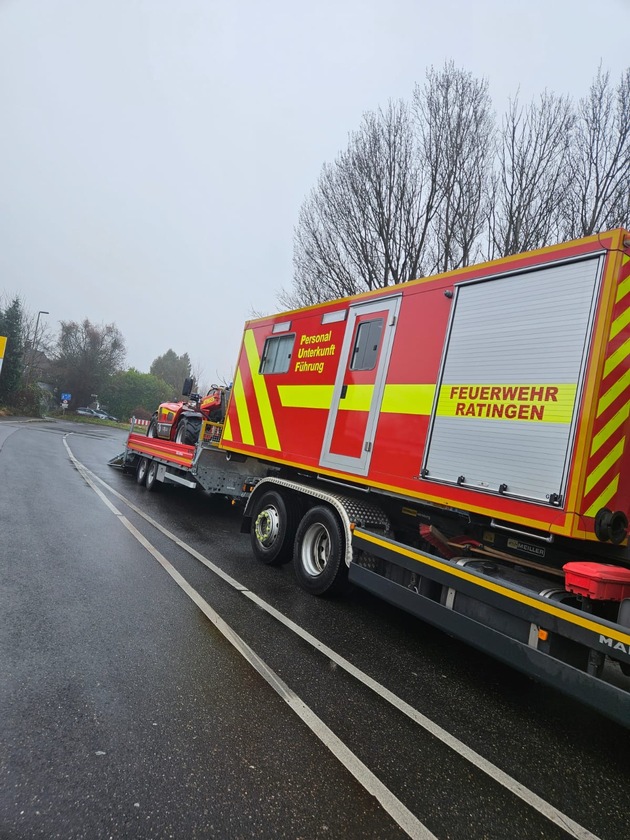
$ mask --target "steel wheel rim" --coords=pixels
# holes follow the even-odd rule
[[[301,557],[304,570],[312,577],[316,577],[322,574],[330,558],[331,546],[331,539],[328,529],[321,523],[314,523],[305,532],[302,542]]]
[[[278,511],[274,506],[268,506],[257,516],[255,524],[255,533],[257,541],[264,547],[268,548],[273,545],[278,535],[280,526],[280,519]]]

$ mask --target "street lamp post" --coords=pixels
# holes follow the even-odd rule
[[[50,314],[48,311],[40,310],[37,314],[36,322],[30,354],[30,359],[26,379],[25,387],[28,387],[30,380],[35,355],[37,348],[37,337],[40,318],[42,314],[46,315]]]

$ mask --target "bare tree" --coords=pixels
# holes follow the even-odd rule
[[[569,238],[584,236],[628,223],[630,208],[630,68],[626,69],[614,91],[611,86],[608,72],[603,72],[600,65],[587,97],[580,100],[571,150],[569,187],[565,207],[566,218],[565,235]]]
[[[476,259],[480,251],[480,238],[488,213],[495,130],[493,111],[487,81],[474,78],[471,74],[456,68],[453,62],[449,62],[439,71],[429,67],[424,87],[416,86],[414,93],[414,107],[418,128],[423,170],[427,179],[435,186],[437,211],[433,219],[429,271],[445,271],[467,265]]]
[[[571,131],[574,119],[571,103],[567,98],[544,92],[538,103],[533,102],[524,108],[518,103],[518,96],[511,102],[503,119],[497,153],[493,200],[490,212],[489,258],[504,256],[545,246],[561,236],[562,218],[562,207],[568,184],[568,155]]]
[[[422,274],[421,259],[430,222],[435,211],[435,188],[421,167],[408,106],[401,102],[390,102],[387,108],[364,116],[360,129],[350,136],[348,147],[333,164],[324,166],[317,185],[302,207],[294,239],[294,261],[295,273],[292,291],[280,293],[280,302],[289,306],[301,306],[409,280]]]

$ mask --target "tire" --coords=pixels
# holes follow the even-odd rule
[[[157,479],[158,462],[154,460],[150,460],[147,469],[145,482],[147,490],[152,492],[160,488],[160,483]]]
[[[175,442],[188,445],[195,445],[198,441],[201,428],[201,420],[198,418],[182,418],[178,424],[175,438]]]
[[[285,564],[291,561],[293,552],[293,546],[298,520],[298,509],[294,499],[285,497],[276,491],[268,491],[263,493],[256,502],[253,510],[250,536],[253,553],[258,560],[266,565],[273,566]]]
[[[152,438],[158,438],[157,431],[157,416],[153,415],[149,423],[147,430],[147,437]]]
[[[149,459],[145,457],[141,457],[137,465],[136,478],[137,483],[142,486],[146,484],[147,472],[149,463]]]
[[[345,541],[340,521],[331,508],[324,506],[317,506],[308,511],[299,524],[296,535],[293,561],[295,573],[300,587],[314,595],[334,594],[347,588],[348,572],[345,560]]]

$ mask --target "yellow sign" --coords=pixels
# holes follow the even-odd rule
[[[0,371],[1,373],[6,346],[7,341],[7,337],[3,336],[0,336]]]
[[[576,384],[565,384],[469,385],[445,385],[441,387],[437,410],[437,416],[453,416],[492,419],[562,423],[570,423],[573,414],[576,392]]]

